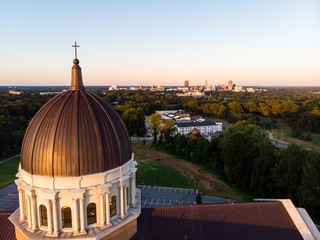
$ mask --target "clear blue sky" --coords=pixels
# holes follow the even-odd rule
[[[320,0],[296,0],[190,1],[185,0],[155,1],[151,0],[139,1],[38,1],[0,0],[0,85],[69,85],[74,50],[71,46],[76,40],[79,45],[78,56],[82,68],[85,85],[182,85],[185,80],[189,80],[191,85],[203,85],[206,78],[210,84],[226,83],[231,78],[237,85],[307,85],[320,86]]]

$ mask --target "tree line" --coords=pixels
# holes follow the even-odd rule
[[[23,137],[29,122],[31,119],[47,100],[48,100],[53,96],[41,96],[32,92],[25,92],[24,95],[13,95],[6,92],[0,92],[1,97],[0,100],[0,159],[7,157],[19,152],[22,144]]]
[[[174,92],[130,91],[121,90],[117,91],[106,91],[103,89],[90,89],[113,105],[123,118],[127,126],[131,136],[145,136],[146,132],[145,125],[145,116],[151,115],[157,110],[164,110],[183,109],[190,112],[195,115],[197,114],[213,118],[223,119],[233,123],[240,120],[246,120],[265,129],[270,129],[276,127],[276,118],[281,118],[289,124],[292,130],[292,136],[308,140],[308,135],[305,136],[304,132],[320,133],[320,95],[314,95],[310,93],[319,90],[317,89],[300,88],[302,89],[270,89],[266,92],[254,93],[214,92],[208,92],[206,97],[197,99],[190,97],[180,97]],[[44,103],[48,101],[54,95],[44,96],[39,95],[39,90],[25,91],[23,95],[13,95],[3,91],[0,92],[0,150],[1,148],[0,158],[8,156],[13,153],[18,152],[22,142],[23,136],[28,124],[31,119]]]
[[[128,126],[130,134],[134,136],[143,136],[145,133],[142,122],[145,122],[143,116],[150,115],[157,110],[164,110],[183,109],[194,115],[201,115],[211,118],[225,120],[232,123],[242,120],[246,120],[265,129],[276,128],[276,119],[283,119],[291,128],[291,136],[307,140],[303,132],[314,133],[320,133],[320,95],[311,93],[318,89],[306,88],[297,88],[295,89],[270,89],[266,92],[252,93],[219,92],[215,91],[207,93],[206,97],[196,99],[192,97],[181,97],[176,95],[176,92],[169,92],[163,93],[148,91],[107,91],[104,95],[98,91],[104,99],[112,103],[115,107],[122,115]]]
[[[278,148],[272,144],[262,129],[245,121],[236,124],[235,128],[230,128],[224,133],[212,138],[211,141],[204,139],[196,130],[188,135],[172,135],[173,128],[168,128],[158,132],[158,137],[154,139],[153,143],[156,148],[174,155],[185,160],[204,166],[211,170],[223,180],[248,194],[256,197],[269,198],[290,198],[297,206],[306,208],[310,215],[319,219],[320,205],[320,178],[319,174],[320,170],[320,153],[314,150],[308,150],[303,146],[292,143],[285,149]]]

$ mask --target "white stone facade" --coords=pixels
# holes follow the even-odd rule
[[[201,134],[210,134],[218,132],[222,132],[222,123],[220,122],[216,122],[213,124],[211,124],[211,120],[208,124],[198,125],[197,125],[192,122],[191,122],[188,124],[184,124],[183,126],[179,126],[179,124],[176,124],[174,125],[177,130],[177,133],[179,133],[183,135],[186,135],[190,133],[195,129],[197,129],[200,133]]]
[[[29,232],[44,231],[48,237],[56,237],[61,233],[72,233],[73,236],[87,234],[88,230],[96,227],[103,229],[112,226],[111,222],[115,220],[121,221],[129,215],[130,209],[136,208],[136,189],[135,176],[137,163],[134,160],[134,153],[131,159],[127,163],[120,167],[101,173],[76,177],[48,177],[32,175],[23,170],[19,167],[16,183],[18,185],[20,213],[19,221]],[[69,215],[71,220],[71,225],[69,221]]]

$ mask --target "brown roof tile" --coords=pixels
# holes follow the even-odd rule
[[[16,239],[15,236],[15,231],[14,226],[8,219],[8,217],[13,213],[9,212],[0,212],[0,239],[7,240],[12,240]]]
[[[196,239],[268,239],[294,240],[302,238],[281,202],[271,202],[269,203],[247,203],[214,205],[205,205],[170,207],[144,208],[138,220],[138,239],[185,239],[189,240]]]

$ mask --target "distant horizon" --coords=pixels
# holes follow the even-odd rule
[[[320,85],[293,85],[236,85],[234,86],[249,87],[255,87],[264,88],[262,87],[271,88],[275,88],[298,87],[305,88],[312,87],[316,87],[314,88],[320,87]],[[50,87],[69,88],[70,85],[0,85],[0,88],[13,88],[24,87],[28,88],[35,87],[39,87],[43,88]],[[97,87],[101,87],[99,88],[107,87],[111,87],[112,85],[116,85],[118,89],[119,88],[124,87],[122,88],[129,87],[140,87],[140,85],[121,85],[114,84],[110,85],[85,85],[85,87],[90,87],[88,88]],[[155,87],[159,86],[169,88],[185,87],[182,85],[153,85]],[[204,87],[204,85],[189,85],[189,87],[199,86],[200,87]],[[141,85],[144,87],[150,88],[152,85]],[[214,86],[219,86],[217,85],[211,85]]]
[[[0,85],[7,86],[36,86],[47,84],[54,86],[62,86],[69,82],[75,52],[72,46],[76,42],[80,46],[77,51],[85,85],[108,86],[113,84],[122,85],[161,85],[165,86],[181,84],[185,80],[191,79],[193,85],[203,85],[206,79],[209,85],[224,83],[231,79],[240,86],[316,86],[320,83],[320,1],[316,0],[303,1],[297,0],[277,0],[213,1],[204,0],[194,1],[149,1],[145,0],[135,1],[80,1],[74,2],[58,0],[54,1],[1,1],[0,6],[0,23],[2,35],[0,49]]]

